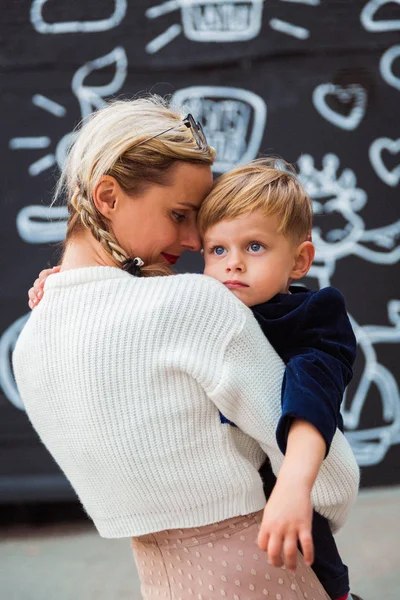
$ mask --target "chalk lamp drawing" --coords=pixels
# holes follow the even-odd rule
[[[119,46],[105,56],[86,63],[76,71],[72,79],[72,90],[79,104],[82,119],[86,118],[94,110],[105,104],[105,97],[117,93],[121,88],[125,80],[127,72],[127,58],[124,49]],[[27,205],[18,212],[16,223],[18,234],[25,242],[33,244],[52,243],[61,241],[65,238],[68,216],[67,208],[62,206]],[[12,373],[10,360],[17,338],[29,315],[24,315],[8,327],[0,339],[0,385],[10,402],[19,409],[23,410],[23,405],[17,390]],[[69,148],[75,136],[75,132],[69,132],[60,139],[54,154],[49,154],[32,164],[28,170],[31,176],[35,176],[56,165],[61,169],[65,160]],[[42,136],[35,137],[15,137],[10,140],[9,145],[10,150],[34,150],[48,148],[51,143],[50,137]],[[64,117],[68,111],[62,105],[40,94],[35,94],[32,100],[34,105],[57,117]],[[110,82],[102,86],[89,86],[84,82],[88,76],[95,71],[114,64],[115,72]]]
[[[395,140],[384,137],[375,140],[371,145],[369,149],[369,155],[370,161],[376,173],[385,184],[392,187],[396,187],[400,181],[400,163],[394,169],[390,170],[387,168],[382,158],[382,152],[385,150],[393,154],[400,154],[400,139]]]
[[[197,42],[242,42],[256,38],[261,32],[264,0],[167,0],[146,10],[147,19],[157,19],[169,13],[180,10],[180,23],[173,24],[147,44],[146,49],[148,53],[153,54],[159,51],[183,33],[187,39]],[[307,39],[310,35],[309,30],[281,19],[274,18],[269,21],[270,28],[301,40]],[[320,4],[319,0],[280,0],[284,2],[293,2],[315,6]]]
[[[367,103],[367,94],[365,90],[362,86],[355,84],[344,87],[330,83],[318,85],[314,90],[312,98],[314,106],[320,115],[335,126],[348,131],[353,131],[358,127],[365,115]],[[335,97],[341,104],[347,106],[352,102],[353,104],[348,115],[341,114],[331,108],[327,103],[327,98],[330,96]]]
[[[127,70],[127,58],[123,47],[117,47],[108,54],[86,63],[77,70],[72,79],[72,91],[78,102],[80,107],[81,118],[83,119],[90,115],[93,111],[103,106],[105,97],[117,93],[121,88],[126,78]],[[69,132],[59,140],[55,152],[45,156],[30,165],[28,171],[31,176],[36,176],[57,164],[61,170],[67,152],[74,138],[74,132]],[[48,148],[51,144],[51,139],[45,135],[35,137],[14,137],[9,142],[9,149],[14,150],[22,150],[27,149],[32,150]],[[64,106],[40,94],[35,94],[32,99],[33,104],[58,118],[66,117],[67,112]],[[102,86],[89,86],[84,82],[92,72],[114,65],[114,74],[110,82]]]
[[[100,20],[78,21],[48,22],[43,18],[43,7],[47,4],[61,4],[60,0],[33,0],[30,11],[30,19],[32,24],[36,31],[42,34],[86,33],[92,33],[110,30],[118,26],[125,17],[127,9],[127,0],[112,0],[113,9],[109,17]]]
[[[335,154],[326,154],[322,161],[322,169],[317,169],[312,155],[303,155],[298,160],[299,178],[313,199],[313,208],[315,215],[340,215],[346,225],[341,229],[333,229],[323,236],[319,227],[313,227],[313,238],[316,248],[316,258],[308,276],[315,278],[321,288],[330,285],[339,260],[351,255],[355,255],[369,262],[379,264],[394,264],[400,261],[400,221],[379,228],[367,230],[363,219],[358,213],[367,204],[367,193],[358,187],[355,173],[350,169],[344,169],[339,176],[340,160]],[[400,395],[398,385],[392,373],[383,365],[379,363],[376,346],[382,343],[400,343],[400,301],[396,299],[388,301],[388,319],[391,326],[359,325],[354,318],[350,316],[360,349],[365,357],[365,366],[356,390],[351,400],[346,396],[344,401],[343,416],[348,438],[360,465],[373,465],[382,461],[390,447],[400,442]],[[377,427],[364,429],[360,428],[361,418],[368,394],[373,386],[377,388],[382,405],[383,424]]]
[[[172,103],[180,106],[184,106],[202,122],[209,142],[217,150],[217,159],[213,166],[213,170],[218,173],[225,172],[240,163],[249,162],[257,156],[262,140],[267,119],[267,106],[262,98],[250,91],[234,87],[204,86],[194,86],[178,90],[172,97]]]
[[[384,32],[400,30],[400,19],[387,20],[379,19],[374,19],[375,15],[379,9],[388,4],[396,4],[400,5],[400,0],[370,0],[363,8],[360,14],[360,19],[363,26],[367,31],[374,32]]]

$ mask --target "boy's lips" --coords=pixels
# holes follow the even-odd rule
[[[165,253],[161,253],[162,256],[171,264],[175,264],[180,257],[178,254],[178,256]]]
[[[241,282],[237,280],[228,280],[224,282],[224,285],[230,289],[234,289],[250,287],[248,285]]]

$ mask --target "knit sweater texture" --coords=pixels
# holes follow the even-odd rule
[[[263,334],[251,312],[220,283],[202,275],[181,275],[159,278],[135,278],[120,269],[109,267],[86,267],[53,274],[46,280],[44,298],[31,315],[18,340],[13,356],[15,378],[30,420],[44,443],[71,483],[101,536],[110,538],[136,536],[166,529],[196,527],[261,509],[266,503],[258,470],[268,454],[275,475],[279,472],[284,457],[277,445],[275,433],[281,410],[281,389],[284,365]],[[329,520],[334,531],[343,524],[357,493],[359,472],[352,451],[342,433],[337,430],[312,492],[312,500],[317,510]],[[238,428],[220,422],[219,410]]]

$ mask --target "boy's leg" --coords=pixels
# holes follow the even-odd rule
[[[315,554],[315,558],[312,567],[329,596],[334,600],[341,598],[349,592],[349,579],[347,566],[342,562],[327,520],[314,510],[312,530]],[[264,491],[267,499],[270,495],[276,482],[276,479],[272,471],[269,461],[266,461],[259,471],[264,483]]]
[[[315,554],[315,559],[312,567],[317,576],[330,597],[334,600],[344,597],[350,591],[348,569],[341,559],[332,533],[330,529],[328,521],[314,510],[313,519],[313,525],[312,529]]]

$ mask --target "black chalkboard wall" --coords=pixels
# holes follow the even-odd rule
[[[175,102],[184,103],[204,123],[209,139],[218,151],[216,175],[261,154],[276,153],[298,164],[300,177],[314,199],[317,258],[306,283],[314,289],[331,284],[344,292],[360,346],[355,376],[342,407],[347,434],[362,468],[362,485],[400,484],[400,405],[399,384],[400,300],[399,272],[400,248],[399,193],[400,170],[400,2],[384,0],[354,1],[342,0],[161,0],[157,3],[143,0],[71,0],[2,0],[1,71],[3,75],[1,101],[1,176],[0,414],[0,500],[63,498],[71,495],[70,488],[35,435],[24,412],[11,373],[10,354],[27,315],[26,291],[42,267],[57,262],[57,249],[64,236],[66,209],[60,206],[48,209],[51,193],[76,123],[112,96],[129,96],[145,90],[172,95]],[[183,256],[179,270],[201,270],[201,257]]]

